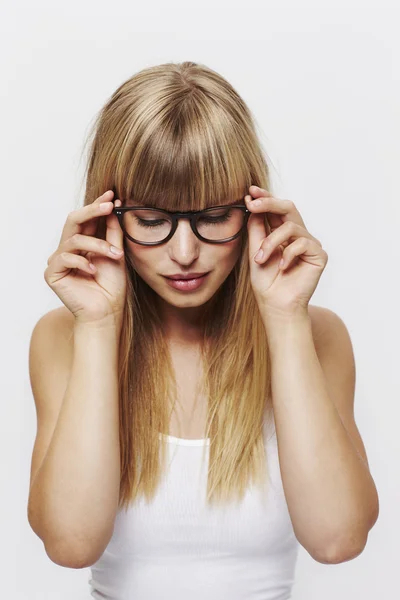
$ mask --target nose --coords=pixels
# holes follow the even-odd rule
[[[200,241],[193,232],[188,218],[180,218],[175,233],[169,241],[169,245],[171,253],[171,257],[183,265],[189,265],[198,257],[200,245]]]

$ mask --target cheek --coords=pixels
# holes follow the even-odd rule
[[[127,250],[134,268],[138,273],[154,269],[154,265],[159,264],[161,259],[160,253],[158,248],[148,248],[128,242],[127,246]]]
[[[225,266],[228,268],[232,267],[237,261],[241,254],[242,248],[240,241],[235,240],[228,246],[222,247],[215,252],[211,258],[211,262],[214,262],[215,266]]]
[[[243,246],[242,241],[243,240],[239,239],[238,240],[234,240],[234,244],[231,249],[230,256],[233,261],[236,261],[240,256],[242,252]]]

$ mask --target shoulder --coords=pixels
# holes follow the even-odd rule
[[[59,307],[51,310],[41,316],[35,326],[36,327],[40,326],[44,329],[46,326],[50,331],[54,327],[57,333],[66,334],[72,333],[74,322],[74,317],[70,310],[63,306]]]
[[[309,305],[309,313],[311,320],[313,337],[315,346],[318,356],[322,357],[322,355],[327,356],[333,353],[339,354],[348,359],[352,357],[352,343],[348,329],[342,318],[332,310],[322,306]]]
[[[31,335],[30,350],[33,352],[40,347],[41,350],[45,345],[50,351],[63,349],[66,352],[70,353],[73,345],[73,335],[74,317],[70,311],[64,305],[55,309],[50,310],[39,318],[34,327]]]
[[[73,358],[73,324],[66,308],[61,307],[49,311],[40,317],[33,329],[29,346],[29,372],[31,385],[37,409],[42,414],[46,407],[57,408],[60,404],[54,399],[62,397],[61,394],[66,385]]]
[[[309,305],[308,308],[309,314],[311,319],[313,334],[316,340],[320,338],[324,333],[331,329],[336,330],[334,329],[346,328],[345,324],[339,315],[332,310],[325,307],[314,305]]]

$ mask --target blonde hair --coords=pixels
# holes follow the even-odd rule
[[[86,182],[84,205],[91,203],[109,188],[115,191],[114,199],[151,198],[151,203],[168,210],[195,210],[243,199],[252,183],[270,191],[269,171],[250,111],[239,95],[224,78],[206,66],[192,62],[171,63],[145,68],[120,85],[98,114],[89,134],[90,148],[85,172]],[[265,486],[268,473],[263,435],[264,420],[272,418],[270,363],[267,336],[250,283],[248,257],[248,234],[244,229],[240,256],[235,266],[215,295],[205,305],[201,324],[203,336],[201,352],[204,368],[203,390],[208,401],[206,435],[210,440],[206,502],[213,504],[242,499],[250,483]],[[135,272],[125,245],[127,276],[127,296],[119,349],[119,408],[121,473],[119,507],[128,509],[131,502],[140,496],[153,499],[166,465],[166,445],[159,433],[169,431],[170,416],[176,401],[176,384],[170,356],[156,307],[157,295]],[[96,236],[105,240],[105,218],[101,217]]]

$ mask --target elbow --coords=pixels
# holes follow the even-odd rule
[[[340,564],[352,560],[360,555],[366,547],[369,532],[377,521],[379,514],[379,503],[377,503],[374,508],[369,519],[365,519],[361,527],[361,523],[356,531],[348,527],[346,532],[343,532],[341,536],[337,536],[334,542],[330,544],[326,543],[323,547],[319,547],[318,550],[306,548],[310,555],[318,562],[325,564]]]
[[[60,566],[77,569],[86,567],[91,565],[95,560],[90,563],[90,558],[87,552],[76,544],[72,547],[64,542],[64,540],[48,540],[49,536],[44,534],[39,525],[30,512],[28,514],[28,521],[31,528],[43,543],[47,555],[51,561]]]
[[[89,567],[96,562],[99,556],[95,556],[82,547],[76,546],[72,547],[67,545],[62,542],[48,544],[44,543],[46,553],[52,562],[62,567],[74,569],[80,569]]]
[[[309,552],[312,557],[318,562],[322,564],[340,564],[352,560],[360,555],[363,551],[367,543],[368,533],[362,538],[355,538],[357,537],[343,539],[335,544],[318,551]]]
[[[341,547],[337,549],[332,549],[328,551],[317,553],[312,555],[314,559],[318,562],[322,564],[338,564],[346,562],[352,560],[358,556],[364,551],[365,545],[360,545],[355,548],[351,547]]]
[[[28,521],[32,529],[35,533],[42,541],[47,555],[51,561],[60,566],[68,568],[79,569],[90,567],[100,558],[112,535],[108,533],[103,538],[99,539],[95,545],[91,544],[90,549],[87,544],[76,539],[67,541],[65,536],[57,537],[50,535],[48,531],[44,533],[38,523],[33,517],[32,512],[28,512]]]

